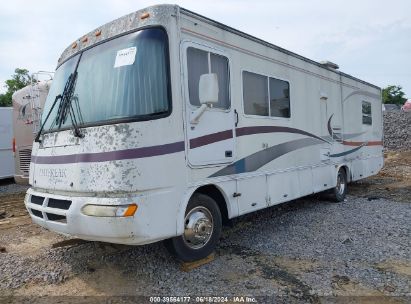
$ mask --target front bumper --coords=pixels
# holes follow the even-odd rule
[[[59,195],[36,191],[31,188],[27,191],[25,199],[25,205],[33,221],[37,224],[45,228],[55,232],[76,237],[81,239],[114,243],[138,245],[150,243],[175,235],[175,230],[165,229],[155,226],[149,221],[151,210],[146,198],[139,196],[120,198],[68,196]],[[85,215],[80,211],[86,204],[107,205],[127,205],[134,202],[138,205],[138,209],[134,216],[126,217],[98,217]]]

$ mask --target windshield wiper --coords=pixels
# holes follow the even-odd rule
[[[72,123],[74,136],[81,138],[85,137],[80,130],[79,123],[83,125],[83,120],[80,109],[77,96],[73,96],[77,77],[77,70],[71,75],[72,76],[70,80],[67,84],[65,89],[62,95],[62,100],[59,106],[56,117],[54,123],[58,124],[58,128],[59,130],[66,121],[69,114]],[[72,103],[74,99],[75,103],[76,111],[74,109]]]
[[[71,101],[70,104],[70,117],[74,128],[73,132],[76,137],[82,138],[85,136],[84,135],[81,131],[79,125],[83,125],[84,123],[80,109],[78,98],[77,96],[73,96]],[[72,101],[74,100],[75,102],[75,110],[73,107]]]
[[[51,130],[56,122],[59,128],[66,121],[67,113],[70,113],[71,119],[75,128],[74,135],[80,137],[84,137],[81,133],[77,124],[77,120],[71,105],[71,99],[74,98],[73,94],[75,83],[77,76],[77,72],[75,72],[70,74],[67,80],[62,94],[57,95],[54,101],[52,106],[40,128],[40,129],[35,138],[35,142],[41,142],[40,137],[45,125],[49,118],[55,106],[60,99],[60,102],[58,111],[56,117],[50,128]],[[78,114],[82,122],[80,110],[77,101],[76,102]]]
[[[34,141],[37,142],[41,142],[40,137],[44,128],[44,127],[50,116],[55,106],[59,100],[63,100],[63,98],[67,93],[68,89],[72,86],[74,75],[75,74],[71,73],[68,78],[65,85],[63,92],[63,93],[56,96],[51,108],[50,109],[37,134]]]
[[[42,131],[52,111],[58,100],[60,100],[62,97],[62,95],[60,94],[56,96],[52,106],[47,115],[42,125],[41,125],[40,129],[36,135],[35,139],[33,140],[36,142],[41,142],[40,137],[42,133]]]

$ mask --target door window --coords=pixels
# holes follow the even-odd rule
[[[219,91],[218,102],[213,107],[224,109],[230,109],[229,86],[229,72],[228,59],[221,55],[191,47],[187,49],[188,86],[190,104],[196,106],[200,106],[199,95],[199,82],[201,74],[213,73],[217,74],[218,79]]]

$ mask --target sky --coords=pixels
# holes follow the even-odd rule
[[[32,1],[14,0],[0,2],[0,92],[4,92],[4,81],[10,78],[16,68],[26,68],[32,73],[39,70],[54,71],[57,61],[64,49],[74,41],[95,28],[129,13],[151,5],[163,3],[174,3],[225,24],[316,61],[328,60],[338,64],[341,71],[382,87],[389,85],[401,85],[407,97],[411,98],[411,0],[374,1],[366,0],[275,0],[271,1],[257,0],[180,1],[101,0],[42,0]]]

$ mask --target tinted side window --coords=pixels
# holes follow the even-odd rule
[[[270,116],[277,117],[281,117],[290,118],[290,107],[289,88],[289,84],[288,82],[272,78],[269,79],[270,99]]]
[[[362,123],[368,125],[372,125],[372,119],[371,104],[370,102],[362,101]]]
[[[218,108],[227,109],[230,107],[229,89],[229,69],[228,60],[226,57],[202,50],[190,47],[187,50],[188,85],[190,103],[195,106],[200,106],[199,95],[199,82],[201,74],[213,73],[217,73],[219,88],[219,102],[213,106]]]
[[[268,101],[268,88],[267,77],[253,73],[244,71],[243,74],[243,90],[244,110],[245,114],[265,116],[269,116]]]

